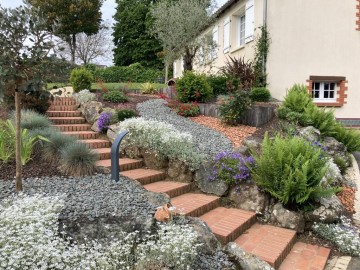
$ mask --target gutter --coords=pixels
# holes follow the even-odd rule
[[[263,0],[263,27],[267,28],[267,0]],[[266,72],[266,64],[265,53],[263,53],[262,58],[262,72],[265,76]]]

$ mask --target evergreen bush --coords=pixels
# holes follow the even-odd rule
[[[205,75],[201,74],[197,74],[191,71],[185,71],[182,77],[177,80],[176,83],[177,96],[179,101],[184,103],[195,102],[204,102],[212,96],[212,89],[210,85],[207,81]]]
[[[78,69],[73,69],[70,76],[70,82],[72,85],[74,92],[78,92],[81,90],[87,89],[91,89],[91,83],[92,83],[94,79],[92,73],[89,71],[83,68],[76,68]]]
[[[242,114],[247,109],[251,106],[251,100],[249,95],[249,91],[242,90],[238,90],[229,96],[229,98],[225,100],[224,101],[219,107],[220,117],[226,124],[235,125],[237,124],[237,122]]]
[[[104,101],[106,101],[114,103],[124,103],[128,101],[128,99],[126,95],[122,92],[118,91],[109,91],[107,92],[102,94],[102,97]]]
[[[130,109],[123,109],[118,111],[117,112],[117,117],[118,121],[124,121],[126,119],[136,117],[136,112]]]
[[[257,88],[252,88],[250,93],[250,97],[253,102],[267,102],[270,100],[271,96],[270,91],[264,87],[261,87]]]

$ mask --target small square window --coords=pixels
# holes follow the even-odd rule
[[[312,96],[316,101],[317,102],[334,102],[336,101],[336,97],[335,93],[337,85],[333,82],[313,82],[312,85]]]

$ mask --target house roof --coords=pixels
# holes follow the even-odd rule
[[[226,11],[234,4],[240,1],[238,0],[229,0],[224,4],[214,13],[214,17],[216,18],[220,16]]]

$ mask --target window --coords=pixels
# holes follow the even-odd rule
[[[218,26],[215,26],[212,33],[212,42],[210,50],[210,60],[213,60],[217,58],[218,56]]]
[[[229,52],[230,48],[230,18],[226,18],[224,21],[224,29],[223,38],[224,38],[223,43],[224,49],[223,47],[224,53],[225,53]]]
[[[238,26],[237,27],[238,30],[237,45],[239,47],[245,44],[245,15],[237,17]]]
[[[335,101],[336,101],[336,91],[337,86],[335,82],[313,82],[312,85],[312,96],[314,100],[319,102],[324,101],[328,102]]]

